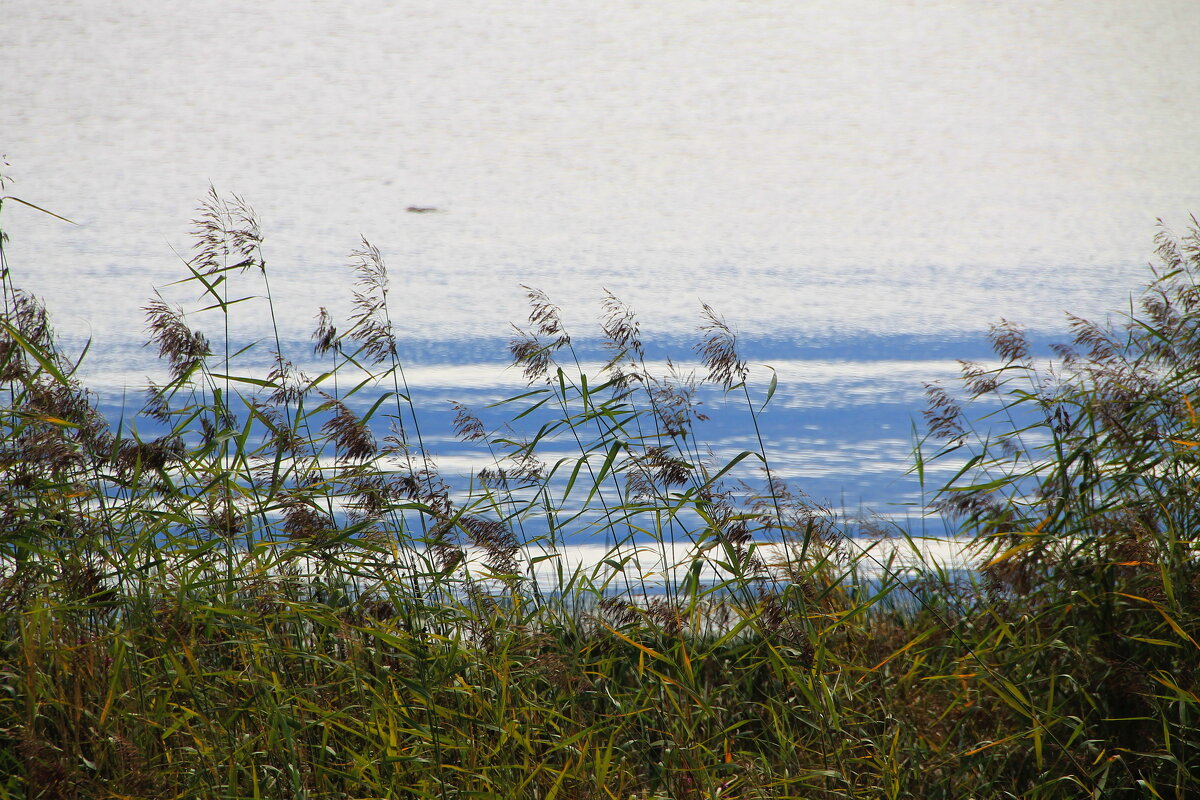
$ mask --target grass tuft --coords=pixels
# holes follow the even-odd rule
[[[364,241],[351,255],[353,315],[340,323],[321,308],[310,354],[231,340],[233,314],[274,312],[260,226],[246,202],[211,192],[198,210],[195,248],[178,285],[194,291],[197,309],[176,308],[158,296],[146,307],[148,337],[166,366],[167,382],[150,386],[143,412],[111,423],[75,377],[79,361],[60,350],[44,306],[16,286],[0,242],[4,302],[0,350],[0,797],[267,798],[735,798],[1190,797],[1200,792],[1200,571],[1196,556],[1200,431],[1197,384],[1200,224],[1180,240],[1164,230],[1157,242],[1160,261],[1136,310],[1118,327],[1073,320],[1074,340],[1039,360],[1017,324],[993,325],[994,363],[964,364],[961,387],[933,387],[915,470],[943,459],[959,467],[928,510],[952,518],[980,558],[967,574],[922,561],[919,543],[893,530],[895,547],[848,534],[829,511],[775,477],[756,419],[771,398],[750,386],[733,327],[704,305],[696,352],[708,374],[652,373],[636,316],[611,294],[601,307],[605,362],[588,370],[548,295],[530,288],[528,329],[516,329],[510,355],[529,388],[484,410],[453,406],[455,434],[487,464],[469,482],[441,474],[421,432],[436,411],[414,404],[392,322],[387,269],[379,249]],[[742,403],[752,445],[726,463],[715,463],[699,438],[703,387]],[[598,556],[576,564],[569,545],[584,540]]]

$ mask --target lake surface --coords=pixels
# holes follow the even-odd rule
[[[1000,317],[1022,322],[1040,344],[1066,337],[1065,310],[1100,320],[1121,311],[1144,280],[1158,216],[1179,228],[1200,205],[1200,70],[1200,5],[1193,2],[739,2],[711,0],[582,2],[364,2],[338,7],[310,2],[121,3],[5,1],[0,102],[0,150],[11,164],[9,192],[78,221],[75,227],[6,203],[7,257],[18,282],[44,297],[65,337],[95,343],[84,373],[110,410],[156,368],[144,340],[142,306],[152,290],[182,277],[193,210],[210,185],[243,196],[260,214],[284,340],[306,343],[319,305],[345,315],[353,283],[346,263],[362,235],[381,248],[391,270],[397,326],[419,406],[428,403],[444,470],[466,458],[448,434],[447,398],[478,406],[522,388],[520,374],[504,368],[509,325],[527,314],[522,283],[547,291],[580,341],[596,336],[603,290],[611,290],[638,311],[653,358],[692,361],[701,301],[711,303],[739,330],[746,357],[777,369],[780,389],[762,422],[778,473],[849,516],[875,511],[916,525],[922,491],[906,476],[926,381],[952,381],[959,358],[986,358],[986,326]],[[718,413],[705,435],[720,454],[749,446],[746,419]],[[269,320],[259,311],[238,317],[237,337],[264,336]],[[167,297],[191,304],[195,296],[164,288]],[[770,373],[755,367],[760,392]]]

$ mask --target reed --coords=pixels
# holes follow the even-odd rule
[[[278,334],[256,346],[234,340],[233,314],[274,313],[262,234],[249,205],[211,192],[198,212],[195,250],[180,284],[199,299],[190,311],[156,297],[146,307],[147,332],[167,371],[139,411],[108,421],[76,377],[81,358],[62,352],[42,304],[18,288],[5,259],[0,339],[0,797],[744,798],[1185,797],[1197,792],[1197,644],[1195,335],[1200,238],[1160,236],[1161,269],[1126,326],[1110,330],[1077,320],[1075,342],[1049,363],[1032,357],[1018,326],[993,328],[997,363],[965,366],[961,389],[932,389],[928,434],[914,454],[914,471],[942,458],[961,461],[957,477],[937,493],[934,511],[955,519],[984,555],[976,575],[902,567],[775,475],[755,417],[775,392],[750,386],[734,328],[705,306],[696,350],[706,374],[653,374],[633,311],[611,295],[601,308],[606,360],[591,370],[549,296],[531,288],[528,325],[515,331],[510,351],[529,388],[487,409],[455,408],[455,431],[490,464],[470,479],[440,474],[426,440],[428,414],[409,388],[384,256],[365,240],[350,256],[354,312],[341,324],[321,309],[310,351],[290,353]],[[751,444],[725,463],[708,457],[697,394],[707,385],[740,402]],[[565,545],[585,537],[604,552],[591,564],[570,564]]]

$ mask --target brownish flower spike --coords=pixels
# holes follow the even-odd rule
[[[332,534],[333,530],[332,520],[325,514],[298,500],[288,502],[284,509],[283,516],[283,531],[291,540],[318,542]]]
[[[617,357],[627,352],[639,360],[644,357],[644,350],[640,335],[640,326],[632,311],[628,306],[606,289],[603,304],[605,318],[602,327],[606,339],[605,346],[617,352]]]
[[[174,379],[178,380],[191,371],[206,357],[212,354],[208,341],[204,335],[187,327],[183,320],[183,311],[171,308],[161,297],[155,297],[145,308],[150,339],[158,348],[159,356],[166,359],[170,367]]]
[[[994,391],[998,388],[998,382],[994,373],[973,362],[960,360],[961,374],[969,396],[975,398]]]
[[[255,211],[240,197],[232,194],[228,200],[220,197],[212,186],[198,210],[199,215],[193,222],[196,255],[189,261],[192,267],[206,275],[229,269],[265,268],[258,254],[263,239]]]
[[[377,364],[396,357],[397,347],[393,327],[387,315],[386,299],[389,289],[389,281],[385,265],[379,249],[363,238],[362,248],[351,253],[352,267],[357,275],[356,285],[362,288],[355,292],[353,303],[356,309],[351,318],[353,325],[348,335],[360,343],[363,351]]]
[[[961,442],[965,434],[962,422],[962,409],[943,388],[935,384],[925,383],[927,406],[922,412],[927,422],[929,433],[935,438],[947,441]]]
[[[998,323],[993,323],[990,327],[988,337],[997,356],[1007,362],[1020,361],[1029,357],[1029,345],[1021,326],[1002,318]]]
[[[702,315],[705,321],[700,328],[705,338],[695,347],[709,373],[709,380],[722,385],[726,391],[745,380],[748,372],[746,362],[741,359],[737,350],[736,334],[711,306],[704,303]]]
[[[540,343],[537,338],[515,327],[518,336],[510,341],[509,349],[514,361],[514,366],[520,366],[527,381],[531,384],[544,378],[548,373],[553,361],[550,348]]]
[[[537,335],[543,337],[554,340],[552,347],[557,349],[570,343],[570,338],[565,331],[561,319],[561,310],[549,300],[548,296],[541,290],[523,285],[531,306],[529,321]]]
[[[352,460],[363,460],[373,457],[377,452],[375,439],[368,426],[349,410],[341,401],[329,399],[335,414],[321,427],[324,432],[331,436],[341,455]]]
[[[459,439],[466,442],[482,440],[486,438],[486,430],[481,420],[471,412],[469,408],[459,402],[451,402],[452,407],[456,410],[453,422],[453,428],[456,435]]]
[[[297,402],[303,397],[311,386],[311,380],[289,360],[277,352],[273,352],[274,362],[272,367],[267,376],[267,380],[274,388],[268,398],[269,403],[278,405]]]
[[[502,523],[477,516],[462,517],[459,524],[468,532],[473,543],[484,551],[486,564],[493,572],[508,575],[516,574],[519,568],[516,556],[520,548],[516,538],[512,531]]]
[[[335,350],[337,343],[338,335],[331,316],[325,306],[321,306],[317,317],[318,325],[312,336],[314,343],[313,349],[316,355],[323,355]]]

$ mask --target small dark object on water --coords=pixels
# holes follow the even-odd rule
[[[416,206],[410,206],[405,210],[410,213],[419,213],[419,214],[440,212],[440,209],[436,207]]]

